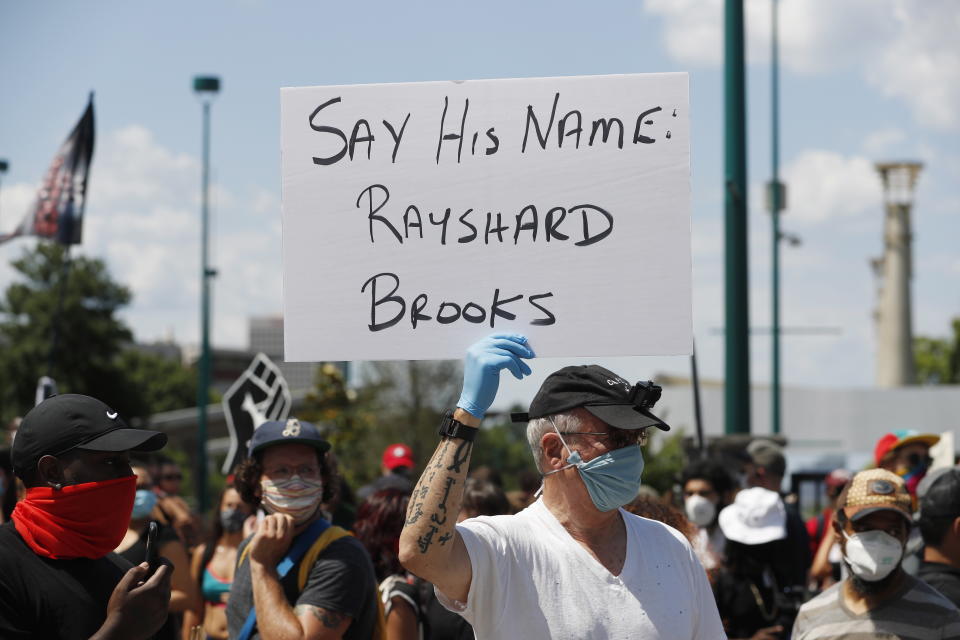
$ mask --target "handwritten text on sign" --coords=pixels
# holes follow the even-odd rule
[[[282,89],[282,139],[285,359],[291,361],[459,358],[472,341],[495,330],[525,333],[540,356],[689,354],[691,344],[688,95],[686,74],[635,75],[295,88]]]

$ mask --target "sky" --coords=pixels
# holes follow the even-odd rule
[[[168,338],[195,344],[199,331],[199,215],[201,106],[191,87],[195,74],[218,74],[223,86],[212,107],[212,262],[219,274],[214,282],[212,340],[217,347],[246,347],[248,317],[281,312],[279,88],[288,86],[682,71],[691,73],[693,323],[702,379],[723,376],[723,0],[639,0],[635,2],[324,2],[247,0],[76,3],[9,0],[0,4],[0,156],[11,164],[0,185],[0,231],[10,231],[26,213],[53,154],[81,114],[89,91],[95,91],[97,133],[83,241],[77,252],[105,259],[114,278],[130,287],[135,299],[122,315],[141,343]],[[826,334],[783,337],[781,378],[786,385],[810,387],[868,387],[874,384],[876,282],[868,262],[882,251],[882,190],[873,162],[906,159],[925,163],[915,194],[913,298],[915,334],[946,336],[951,318],[960,314],[960,50],[960,3],[953,0],[780,0],[782,177],[790,194],[781,226],[802,242],[782,249],[782,326],[827,329]],[[748,66],[749,224],[750,314],[752,327],[770,326],[770,221],[763,204],[763,185],[770,177],[770,0],[745,0]],[[688,357],[608,359],[607,366],[629,378],[646,378],[658,372],[689,375]],[[760,333],[751,339],[751,380],[764,385],[770,378],[769,337]],[[0,288],[15,276],[8,263],[33,244],[28,238],[0,245]]]

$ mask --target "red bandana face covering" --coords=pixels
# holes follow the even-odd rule
[[[127,530],[136,492],[136,476],[132,475],[124,478],[66,486],[59,491],[49,487],[36,487],[27,489],[26,498],[16,505],[12,518],[17,531],[36,554],[50,559],[100,558],[113,551],[122,540]]]

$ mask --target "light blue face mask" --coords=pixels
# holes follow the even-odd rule
[[[142,519],[148,517],[156,504],[157,500],[157,496],[153,491],[141,489],[136,491],[133,509],[131,516],[132,519]]]
[[[548,472],[544,476],[550,475],[574,466],[578,468],[581,477],[595,506],[601,511],[606,512],[611,511],[631,502],[637,496],[641,483],[641,477],[644,466],[640,445],[631,445],[605,453],[589,461],[583,462],[578,451],[571,451],[557,428],[553,425],[564,446],[570,454],[564,467]]]

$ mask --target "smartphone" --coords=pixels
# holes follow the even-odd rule
[[[156,540],[158,531],[158,525],[155,521],[151,521],[148,526],[146,546],[146,559],[151,573],[158,567],[158,557],[157,544]]]

